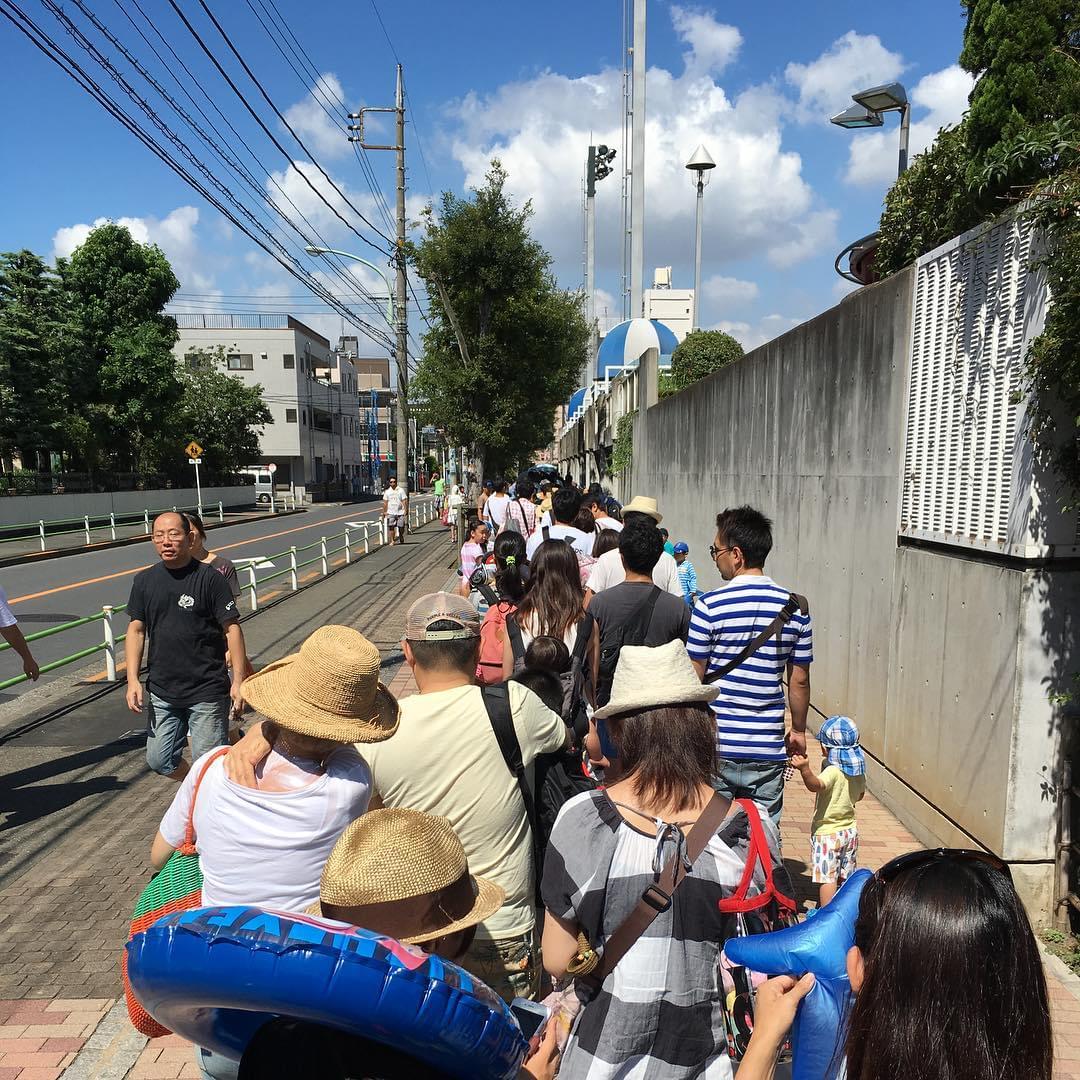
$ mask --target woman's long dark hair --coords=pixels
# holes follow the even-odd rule
[[[526,542],[521,534],[510,531],[504,531],[497,536],[494,543],[493,550],[496,566],[495,585],[501,599],[513,604],[519,604],[524,597],[526,585]]]
[[[716,737],[715,717],[709,705],[703,703],[671,705],[608,717],[606,722],[611,738],[619,747],[620,761],[624,774],[632,783],[641,805],[648,807],[674,806],[676,812],[697,807],[700,786],[709,784],[715,771]]]
[[[893,880],[871,880],[862,893],[854,940],[864,957],[864,980],[853,1007],[846,1047],[848,1080],[964,1080],[1052,1080],[1053,1046],[1046,985],[1038,950],[1026,913],[1005,872],[977,860],[943,856],[900,871]]]
[[[598,558],[607,552],[618,548],[620,531],[612,529],[601,529],[596,533],[593,545],[592,554],[594,558]]]
[[[517,612],[517,620],[521,627],[531,623],[532,636],[550,636],[562,638],[584,617],[584,593],[581,585],[578,561],[574,550],[564,540],[548,540],[538,547],[530,564],[529,586]]]

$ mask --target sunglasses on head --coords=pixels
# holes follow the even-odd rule
[[[1005,874],[1011,883],[1011,872],[1007,863],[991,853],[985,851],[966,849],[935,848],[907,853],[891,860],[876,872],[875,879],[884,885],[894,880],[906,870],[929,863],[941,858],[949,858],[983,863]]]

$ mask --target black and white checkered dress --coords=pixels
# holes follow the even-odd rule
[[[674,895],[672,907],[660,914],[609,975],[597,995],[581,1012],[560,1064],[559,1080],[680,1080],[686,1078],[729,1080],[733,1074],[727,1051],[718,968],[719,952],[730,931],[730,916],[721,916],[716,902],[734,891],[742,876],[749,847],[749,824],[740,810],[721,826]],[[625,920],[652,879],[657,837],[627,823],[604,792],[594,791],[578,795],[564,805],[555,824],[545,858],[542,893],[546,908],[557,916],[580,926],[594,945],[600,945]],[[777,833],[764,812],[762,820],[776,866],[780,866]],[[662,857],[665,863],[674,850],[674,841],[666,841]]]

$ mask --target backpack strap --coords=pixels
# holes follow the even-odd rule
[[[535,530],[535,516],[534,519],[534,524],[532,528],[529,527],[527,515],[524,510],[523,501],[519,496],[515,501],[518,505],[521,515],[523,528],[524,528],[526,538],[530,537]]]
[[[746,645],[737,655],[717,669],[705,675],[702,681],[706,683],[717,682],[736,668],[752,655],[771,637],[775,635],[779,646],[783,629],[798,610],[809,615],[807,599],[791,592],[783,607],[773,620]]]
[[[507,615],[505,622],[506,629],[510,642],[514,661],[523,660],[526,651],[521,630],[514,613]]]
[[[682,862],[677,851],[671,855],[657,881],[647,886],[634,909],[607,939],[600,962],[592,973],[576,979],[594,993],[623,957],[642,936],[658,915],[670,908],[675,891],[688,874],[677,876]],[[724,820],[730,808],[730,802],[715,792],[686,836],[686,858],[692,867]]]
[[[514,727],[507,684],[499,684],[479,687],[486,711],[505,763],[516,781],[522,798],[534,845],[538,842],[539,832],[535,802],[528,786],[520,743]]]
[[[757,806],[752,800],[743,798],[736,801],[746,815],[749,823],[750,842],[741,880],[733,895],[718,902],[719,910],[725,913],[745,913],[763,908],[775,900],[780,907],[794,912],[797,906],[795,900],[786,896],[778,890],[774,882],[772,856]],[[765,881],[761,894],[749,899],[747,895],[753,881],[754,872],[758,864],[761,865]]]

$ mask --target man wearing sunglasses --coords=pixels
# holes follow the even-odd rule
[[[717,790],[728,799],[751,798],[763,806],[779,826],[783,800],[784,774],[788,753],[806,754],[806,724],[810,693],[809,666],[812,661],[812,629],[807,604],[764,574],[764,564],[772,546],[772,526],[768,518],[750,506],[726,509],[717,516],[717,533],[710,552],[725,583],[720,589],[699,595],[691,619],[686,648],[704,682],[715,682],[721,691],[712,704],[717,724]],[[785,701],[782,680],[788,673],[788,702],[792,719],[792,728],[785,738]]]

